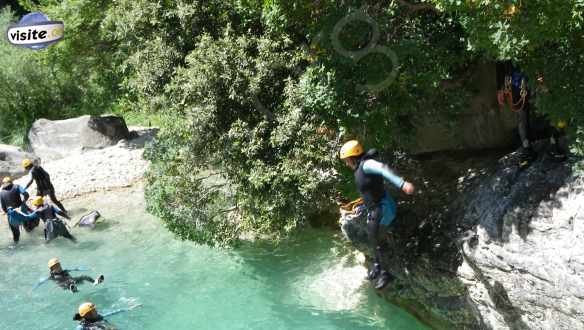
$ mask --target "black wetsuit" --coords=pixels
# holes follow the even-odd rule
[[[79,325],[76,330],[115,330],[117,329],[100,315],[98,315],[98,317],[94,320],[90,321],[85,319],[81,320]]]
[[[404,180],[395,176],[387,167],[385,171],[385,176],[380,173],[372,173],[364,168],[364,164],[368,159],[376,160],[378,153],[374,150],[370,150],[358,160],[358,165],[354,173],[356,184],[359,192],[365,203],[368,213],[367,223],[369,243],[371,249],[375,256],[374,273],[386,271],[387,267],[382,264],[383,258],[382,254],[387,251],[385,236],[392,224],[393,225],[396,212],[396,206],[395,202],[387,193],[385,187],[384,180],[386,175],[394,185],[403,186]],[[375,277],[375,275],[370,275],[370,277]]]
[[[33,214],[35,214],[45,223],[45,227],[44,232],[46,241],[49,241],[59,236],[62,236],[71,240],[76,241],[75,237],[71,235],[63,221],[57,217],[57,213],[58,214],[66,218],[66,214],[59,209],[54,207],[46,204],[40,208],[36,209]]]
[[[19,209],[19,208],[24,211],[29,211],[21,196],[24,196],[25,201],[29,198],[29,194],[20,186],[16,184],[11,184],[2,188],[0,192],[0,203],[3,211],[8,215],[8,208]],[[9,226],[12,232],[14,242],[19,242],[20,232],[19,224],[13,221],[12,222],[9,216]],[[27,232],[32,231],[39,224],[39,220],[37,219],[35,220],[23,222],[23,226]]]
[[[31,179],[35,181],[37,188],[37,196],[49,196],[53,203],[59,207],[63,212],[67,212],[61,202],[57,198],[55,194],[55,189],[51,182],[49,174],[40,166],[34,164],[30,172]]]
[[[70,290],[73,292],[77,292],[77,285],[85,281],[88,282],[93,283],[94,279],[89,276],[84,275],[75,277],[71,276],[67,270],[64,270],[58,273],[51,271],[49,279],[55,281],[57,285],[66,290]]]

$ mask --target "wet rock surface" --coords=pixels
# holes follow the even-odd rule
[[[433,156],[416,160],[404,158],[396,162],[398,172],[418,185],[418,193],[412,197],[406,197],[393,190],[392,195],[398,197],[398,215],[387,245],[384,264],[396,278],[393,282],[380,293],[387,299],[405,308],[437,329],[584,329],[584,276],[581,271],[584,264],[584,180],[571,170],[582,161],[574,158],[565,163],[554,162],[546,153],[546,145],[538,145],[540,156],[536,162],[522,172],[517,168],[518,154],[514,153],[501,157],[499,153],[470,158],[463,155]],[[343,215],[340,227],[356,248],[370,256],[366,242],[365,215]]]

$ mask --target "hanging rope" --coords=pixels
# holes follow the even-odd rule
[[[528,93],[526,80],[522,77],[520,88],[520,100],[516,103],[513,102],[512,85],[512,79],[510,76],[506,76],[505,79],[504,91],[505,99],[509,105],[511,111],[516,112],[520,112],[525,108]]]

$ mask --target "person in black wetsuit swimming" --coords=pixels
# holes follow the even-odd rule
[[[86,282],[93,283],[94,286],[103,282],[105,276],[101,275],[96,279],[94,279],[88,276],[84,275],[76,277],[71,276],[70,273],[72,271],[80,271],[83,269],[77,268],[78,269],[64,270],[62,268],[59,259],[55,258],[49,260],[48,265],[50,272],[50,276],[38,282],[33,289],[37,288],[41,285],[49,280],[56,281],[57,285],[66,290],[69,290],[73,292],[78,292],[77,285],[81,283]]]
[[[105,318],[117,314],[130,311],[143,305],[137,304],[133,305],[128,308],[124,308],[111,311],[107,311],[103,314],[99,314],[94,303],[87,302],[80,305],[78,309],[78,313],[74,315],[73,320],[76,321],[80,321],[80,323],[76,329],[77,330],[113,330],[117,329],[112,324],[108,322]]]

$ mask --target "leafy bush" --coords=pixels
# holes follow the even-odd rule
[[[213,244],[233,240],[235,234],[248,233],[271,235],[289,232],[331,203],[331,198],[321,192],[329,191],[335,178],[331,173],[331,140],[317,133],[320,122],[318,117],[285,100],[297,93],[298,77],[294,77],[294,69],[299,63],[300,56],[290,46],[285,37],[278,40],[233,35],[228,28],[222,37],[216,40],[208,35],[204,36],[196,48],[187,58],[187,67],[178,70],[168,89],[170,111],[189,120],[185,121],[166,121],[164,132],[148,155],[153,162],[147,193],[154,212],[166,220],[168,227],[182,237]],[[226,221],[225,212],[233,212],[230,223]],[[217,173],[208,180],[209,173]]]
[[[105,109],[110,99],[102,93],[103,89],[91,78],[100,75],[76,71],[80,68],[72,64],[65,69],[63,55],[64,49],[68,49],[70,41],[65,41],[53,46],[46,50],[38,51],[16,47],[8,43],[3,37],[0,41],[0,84],[4,87],[0,88],[0,140],[5,143],[24,145],[26,141],[26,135],[33,121],[40,118],[57,119],[62,119],[84,114],[94,114],[99,113]],[[5,9],[0,12],[0,30],[6,31],[8,25],[14,22],[14,17],[9,9]]]

